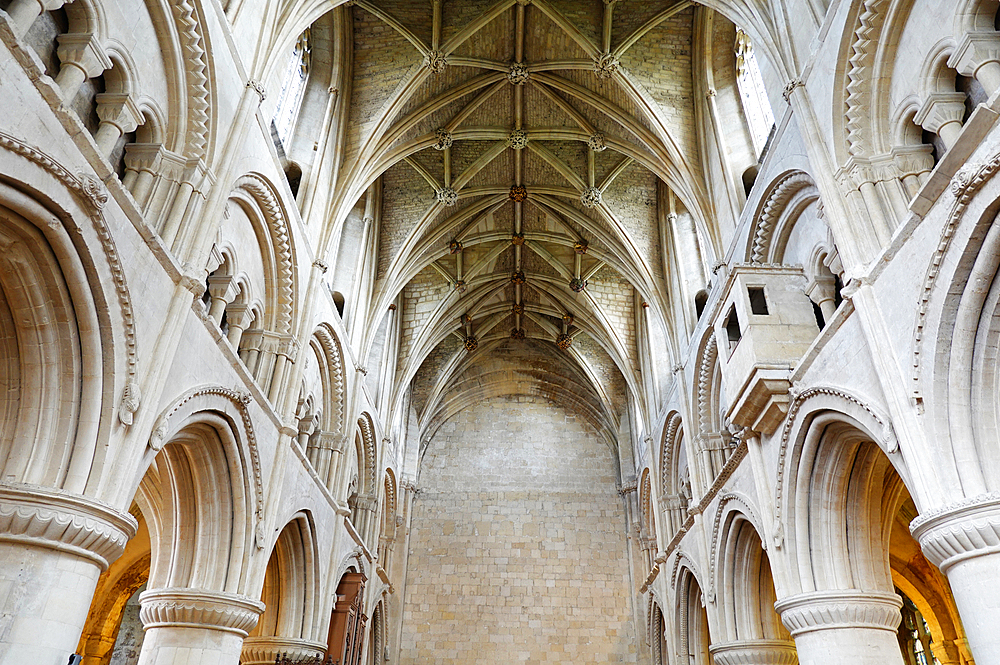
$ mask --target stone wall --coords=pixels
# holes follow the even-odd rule
[[[431,440],[424,461],[413,511],[400,663],[475,663],[636,663],[636,641],[629,598],[624,509],[616,488],[612,453],[602,439],[578,417],[559,407],[528,397],[506,397],[483,401],[448,420]]]

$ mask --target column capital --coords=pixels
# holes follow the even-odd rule
[[[93,562],[103,571],[123,553],[127,541],[136,533],[137,522],[131,515],[119,512],[110,506],[86,497],[37,486],[0,484],[0,541],[14,542],[28,546],[41,547],[71,553]]]
[[[254,627],[265,608],[263,603],[245,596],[199,589],[181,588],[162,588],[144,591],[140,596],[140,615],[145,631],[154,628],[175,627],[198,628],[233,633],[245,638]]]
[[[716,665],[797,665],[798,661],[795,645],[793,641],[760,639],[729,642],[710,645],[710,651]]]
[[[926,557],[946,574],[951,567],[968,559],[1000,552],[1000,493],[995,492],[970,498],[920,515],[910,523],[911,534],[918,540]]]
[[[880,629],[895,632],[901,620],[902,600],[894,593],[852,590],[806,592],[782,599],[775,603],[775,608],[793,637],[818,630],[852,628]]]
[[[89,77],[94,77],[111,68],[113,64],[104,51],[95,34],[91,33],[65,33],[57,37],[58,44],[57,53],[60,61],[64,66],[70,64],[77,66]]]
[[[302,639],[297,639],[274,636],[252,636],[244,640],[240,657],[241,665],[273,665],[282,654],[286,654],[293,662],[297,662],[323,656],[326,652],[327,644],[320,642],[314,642]]]

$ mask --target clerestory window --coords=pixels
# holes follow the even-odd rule
[[[287,145],[290,138],[304,93],[309,72],[310,60],[310,31],[308,27],[298,38],[281,80],[281,88],[278,94],[276,110],[273,119],[275,130],[279,139],[283,145]]]
[[[753,47],[748,36],[742,29],[737,29],[735,45],[737,84],[743,109],[748,123],[752,140],[757,158],[761,155],[774,124],[774,118],[766,92],[760,70]]]

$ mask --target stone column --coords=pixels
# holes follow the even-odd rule
[[[962,128],[962,120],[965,110],[965,95],[957,92],[950,93],[940,92],[929,95],[927,99],[914,117],[914,121],[926,130],[938,134],[949,150],[953,146]]]
[[[729,642],[711,645],[710,649],[715,665],[796,665],[798,661],[795,644],[785,640],[773,640],[759,639]]]
[[[995,32],[971,32],[965,34],[949,59],[949,65],[958,71],[961,75],[976,78],[990,96],[1000,88],[1000,41],[997,37]]]
[[[65,4],[65,0],[13,0],[6,10],[10,17],[15,35],[21,37],[26,33],[42,11],[50,11],[60,8]]]
[[[135,533],[137,525],[134,519],[92,499],[55,490],[25,485],[0,485],[0,663],[65,663],[75,651],[91,604],[98,577],[122,553],[127,542]]]
[[[286,655],[294,662],[316,657],[321,657],[325,654],[327,647],[326,643],[273,636],[253,636],[244,640],[240,658],[241,665],[273,665],[279,656]]]
[[[918,516],[910,525],[911,533],[919,542],[925,556],[947,576],[976,665],[1000,665],[1000,551],[1000,493],[992,493],[969,499],[947,507]]]
[[[105,157],[109,156],[120,138],[127,133],[135,131],[143,121],[142,113],[129,94],[121,93],[101,93],[96,96],[97,106],[97,114],[101,121],[97,132],[94,138],[100,152]]]
[[[140,617],[143,623],[145,634],[138,665],[158,665],[198,663],[198,665],[235,665],[239,660],[244,639],[256,624],[264,609],[264,603],[244,596],[200,589],[180,588],[163,588],[144,591],[140,596]]]
[[[904,665],[896,633],[901,617],[902,600],[895,594],[875,591],[837,590],[808,592],[784,598],[775,603],[775,608],[794,639],[800,665],[831,665],[839,663],[854,665]]]
[[[93,33],[67,33],[60,35],[57,39],[59,45],[57,51],[61,66],[55,80],[64,101],[68,104],[72,102],[82,84],[89,79],[100,75],[114,65]]]

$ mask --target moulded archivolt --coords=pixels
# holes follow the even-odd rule
[[[236,182],[234,189],[246,191],[261,208],[270,237],[275,257],[277,276],[277,298],[278,314],[275,332],[286,335],[292,335],[292,328],[294,293],[294,263],[287,217],[281,204],[270,183],[263,177],[255,173],[249,173],[239,178]]]
[[[791,390],[792,400],[780,438],[775,493],[775,528],[774,541],[776,547],[781,548],[784,542],[784,537],[782,520],[783,510],[784,481],[786,461],[791,434],[799,412],[804,404],[813,398],[831,397],[841,403],[841,408],[850,406],[858,408],[865,412],[870,420],[876,424],[878,445],[887,453],[898,452],[898,442],[890,421],[862,400],[847,392],[836,388],[820,386],[800,390],[794,386]]]
[[[103,216],[103,209],[108,199],[108,193],[100,181],[84,173],[75,175],[46,153],[8,134],[0,132],[0,147],[26,159],[47,172],[69,190],[88,212],[111,272],[123,323],[127,362],[127,384],[122,400],[119,416],[124,424],[129,424],[139,405],[139,390],[135,382],[137,359],[134,315],[123,266],[111,233]],[[81,230],[75,225],[67,229],[80,236]]]
[[[196,398],[217,396],[225,398],[238,408],[246,433],[248,450],[252,469],[255,500],[254,512],[255,520],[255,540],[257,549],[263,549],[265,542],[263,507],[264,503],[262,474],[258,446],[252,420],[248,408],[251,397],[249,393],[217,386],[209,386],[193,390],[179,400],[158,418],[149,438],[148,445],[155,452],[160,451],[167,442],[167,436],[170,431],[170,421],[171,417]],[[203,409],[212,410],[213,404],[206,404]]]

